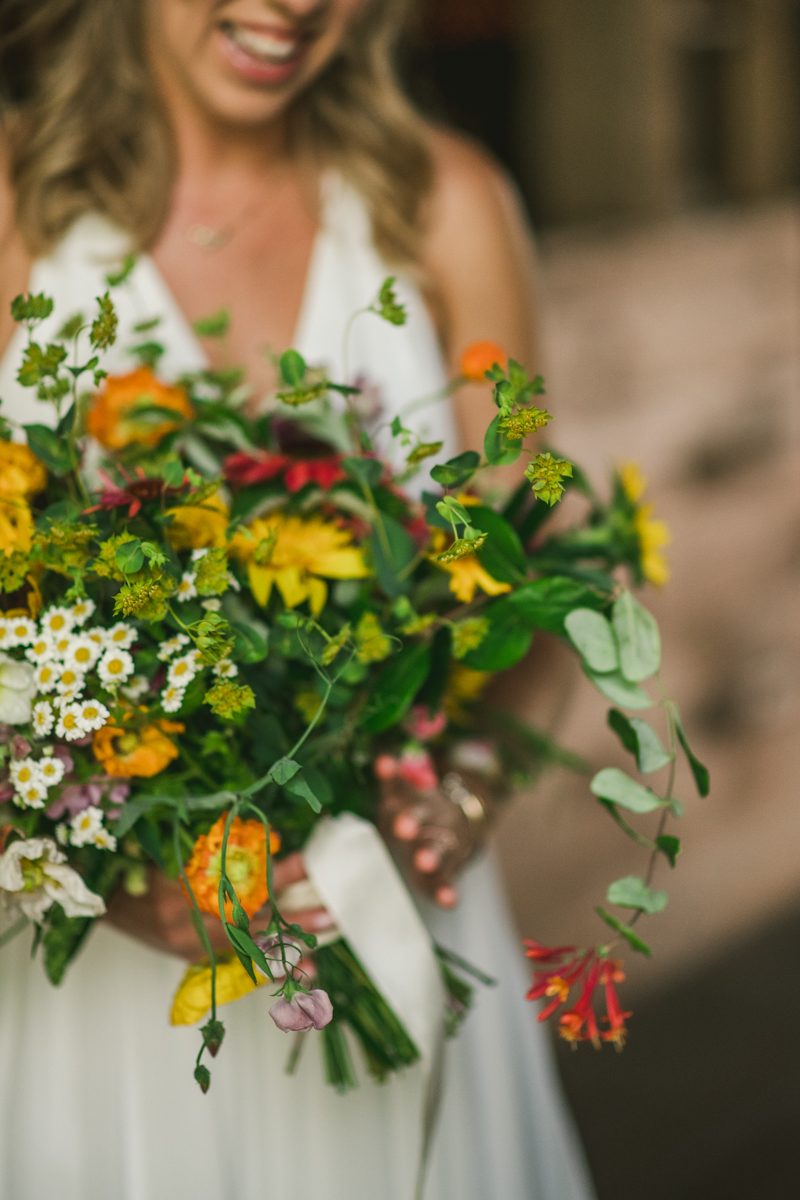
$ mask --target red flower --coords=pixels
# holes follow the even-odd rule
[[[286,469],[284,480],[288,490],[293,493],[298,491],[308,483],[315,483],[324,490],[328,490],[333,484],[346,478],[346,474],[340,467],[340,455],[326,458],[296,461]]]
[[[290,461],[286,455],[272,454],[262,450],[257,450],[251,453],[243,452],[233,453],[226,458],[223,467],[226,480],[235,486],[249,486],[272,479],[282,471]]]
[[[121,488],[102,470],[98,470],[98,475],[107,488],[101,493],[98,504],[86,509],[85,513],[127,505],[129,506],[128,517],[133,518],[138,514],[144,501],[157,499],[163,491],[175,493],[177,489],[167,488],[163,479],[154,477],[147,477],[140,466],[136,467],[137,479],[132,479],[119,464],[118,469],[126,481],[126,486]]]
[[[625,1022],[632,1014],[623,1012],[614,985],[625,978],[620,961],[606,957],[606,952],[592,949],[580,953],[575,946],[548,947],[534,941],[526,940],[526,955],[549,969],[536,971],[526,999],[533,1000],[551,996],[550,1003],[538,1014],[538,1021],[545,1021],[566,1001],[572,987],[582,981],[582,990],[579,998],[572,1008],[562,1013],[559,1019],[559,1035],[574,1046],[578,1041],[590,1041],[599,1049],[602,1041],[610,1042],[621,1050],[627,1033]],[[600,1033],[594,1006],[594,996],[600,984],[605,988],[606,1014],[601,1020],[610,1028]]]

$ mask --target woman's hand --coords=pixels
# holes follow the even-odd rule
[[[443,908],[454,908],[460,899],[453,881],[482,841],[486,823],[483,802],[465,788],[459,776],[447,775],[440,787],[418,788],[397,774],[387,778],[379,758],[375,770],[381,780],[380,828],[385,839],[397,854],[411,882]]]
[[[205,950],[198,938],[191,919],[189,904],[178,881],[170,880],[154,865],[149,872],[149,890],[144,896],[132,897],[120,887],[109,903],[106,919],[118,929],[155,949],[191,961],[204,957]],[[273,865],[273,882],[276,895],[291,884],[307,878],[301,854],[295,853]],[[286,918],[300,925],[307,932],[318,933],[334,924],[324,907],[288,914]],[[223,952],[231,949],[220,919],[211,914],[202,914],[214,952]],[[252,918],[254,928],[258,928],[259,922],[266,926],[270,918],[269,905]]]

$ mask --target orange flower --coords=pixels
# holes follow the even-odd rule
[[[505,371],[508,360],[506,353],[501,346],[491,341],[480,341],[470,345],[463,353],[460,366],[462,375],[473,382],[485,382],[486,374],[494,365],[499,364]]]
[[[109,376],[102,391],[96,395],[88,416],[87,426],[89,433],[108,449],[119,450],[133,443],[154,447],[170,432],[179,427],[180,422],[171,420],[155,413],[143,411],[154,407],[172,410],[180,417],[191,418],[194,412],[182,388],[163,384],[148,366],[122,376]]]
[[[0,441],[0,497],[22,497],[29,498],[42,491],[47,483],[47,472],[44,466],[27,445]]]
[[[245,911],[251,918],[268,900],[266,878],[266,835],[263,823],[257,820],[242,820],[236,816],[231,823],[226,852],[226,864],[227,874]],[[185,872],[199,908],[203,911],[219,916],[218,892],[221,869],[221,855],[224,831],[228,813],[223,813],[207,834],[199,836]],[[274,854],[280,847],[280,837],[270,830],[270,852]],[[226,899],[226,916],[231,920],[232,906],[230,900]]]
[[[124,777],[148,777],[158,774],[178,755],[178,750],[166,734],[183,732],[185,725],[165,719],[137,730],[126,730],[108,723],[94,734],[93,747],[95,757],[102,763],[108,775]]]

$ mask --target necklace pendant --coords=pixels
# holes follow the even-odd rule
[[[234,230],[230,228],[217,229],[201,224],[193,224],[186,231],[186,236],[188,240],[201,249],[209,251],[221,249],[230,241]]]

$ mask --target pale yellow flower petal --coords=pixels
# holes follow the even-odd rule
[[[195,964],[189,967],[174,998],[170,1019],[171,1025],[183,1025],[194,1024],[205,1016],[211,1005],[211,969],[209,964]],[[217,960],[217,1006],[227,1004],[236,1000],[268,982],[265,976],[257,975],[258,983],[254,984],[237,958],[233,957],[227,960]]]

